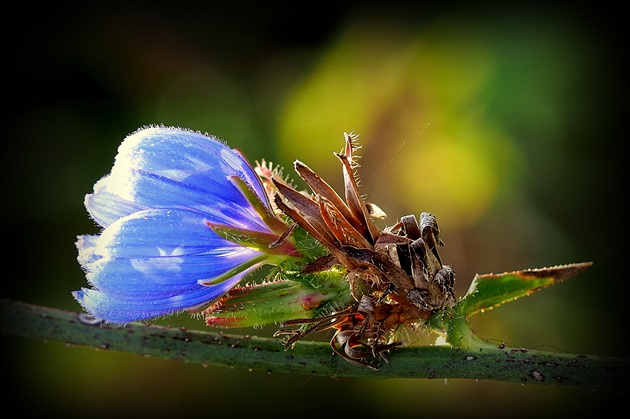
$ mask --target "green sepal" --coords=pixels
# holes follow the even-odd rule
[[[288,258],[303,258],[303,255],[298,251],[290,240],[286,240],[278,241],[279,237],[273,233],[262,232],[245,229],[232,226],[214,223],[206,221],[206,223],[216,234],[225,239],[245,247],[250,248],[265,253],[269,256],[269,264],[278,264]],[[272,260],[274,256],[278,257],[275,262]]]
[[[267,226],[273,231],[280,234],[285,231],[287,226],[280,219],[276,217],[260,199],[247,183],[241,178],[237,176],[231,176],[229,179],[240,191],[243,196],[252,206]]]
[[[293,242],[296,248],[300,250],[304,258],[301,262],[309,262],[326,255],[330,252],[318,241],[305,230],[301,227],[295,226],[292,235]]]
[[[279,279],[258,284],[236,287],[203,312],[208,325],[216,327],[253,327],[279,323],[294,319],[313,318],[323,314],[328,314],[340,307],[344,307],[353,301],[347,281],[342,277],[327,275],[328,279],[324,281],[319,281],[319,286],[313,287],[304,283],[285,279]]]
[[[239,265],[229,270],[218,276],[206,279],[202,279],[197,281],[199,284],[208,286],[217,284],[225,281],[241,273],[247,269],[263,265],[265,263],[272,263],[272,259],[267,255],[261,255],[250,259],[246,262]]]

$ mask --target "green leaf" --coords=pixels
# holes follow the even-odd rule
[[[512,300],[525,296],[576,275],[592,265],[592,261],[545,268],[525,270],[495,274],[478,275],[474,278],[466,295],[459,300],[454,311],[461,313],[468,317],[480,311],[492,308]]]

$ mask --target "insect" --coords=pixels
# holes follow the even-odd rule
[[[274,198],[275,205],[296,224],[303,228],[329,250],[330,254],[308,264],[302,271],[307,272],[323,271],[335,265],[341,265],[347,269],[347,279],[357,302],[330,315],[308,319],[298,319],[284,322],[275,335],[286,335],[285,348],[290,348],[299,340],[315,332],[331,329],[336,330],[330,342],[332,349],[350,363],[375,368],[371,362],[372,357],[386,360],[384,353],[401,344],[393,339],[395,332],[402,326],[414,324],[455,303],[454,286],[455,276],[452,267],[442,264],[437,248],[444,245],[440,238],[437,220],[431,213],[421,212],[419,223],[414,215],[403,216],[395,225],[379,230],[372,218],[382,213],[376,205],[363,202],[359,193],[354,169],[358,166],[353,158],[357,136],[351,133],[345,135],[345,149],[335,155],[342,161],[345,191],[345,201],[324,181],[309,168],[298,160],[295,164],[296,171],[312,190],[313,195],[309,198],[278,179],[272,179],[277,191]]]

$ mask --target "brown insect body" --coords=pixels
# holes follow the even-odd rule
[[[402,217],[398,223],[381,231],[371,217],[383,213],[373,204],[365,203],[360,196],[354,171],[358,166],[353,158],[357,135],[345,134],[345,150],[335,155],[342,161],[345,190],[345,201],[324,181],[303,163],[295,161],[295,170],[314,192],[310,198],[275,177],[271,179],[276,189],[274,200],[276,207],[328,249],[331,255],[315,260],[304,268],[305,273],[324,270],[336,264],[344,266],[356,303],[333,314],[312,319],[303,319],[286,322],[276,334],[288,335],[284,347],[289,348],[300,339],[315,332],[334,328],[336,332],[331,340],[331,346],[335,352],[351,363],[375,368],[370,362],[371,357],[385,359],[384,353],[401,344],[392,340],[394,333],[402,326],[415,324],[429,317],[438,310],[454,304],[454,271],[449,267],[442,264],[437,248],[443,244],[439,237],[439,228],[434,215],[425,212],[420,215],[420,222],[412,215]]]

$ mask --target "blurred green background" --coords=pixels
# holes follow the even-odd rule
[[[436,214],[446,246],[441,257],[456,270],[458,296],[464,295],[474,275],[593,260],[595,266],[564,283],[470,319],[479,336],[518,347],[609,356],[627,356],[622,309],[628,290],[624,272],[627,193],[621,179],[623,166],[621,116],[627,76],[619,69],[623,51],[615,10],[501,3],[426,3],[402,10],[340,4],[275,7],[270,5],[194,6],[179,2],[166,6],[38,7],[5,17],[4,33],[6,170],[9,176],[3,208],[3,236],[11,241],[4,251],[7,268],[0,297],[79,311],[70,293],[87,284],[76,259],[75,236],[99,231],[83,209],[83,197],[98,179],[109,172],[119,143],[128,134],[148,124],[174,125],[208,132],[241,149],[252,161],[268,159],[285,167],[285,173],[293,176],[292,161],[302,160],[336,188],[341,188],[341,167],[333,153],[343,147],[343,131],[360,133],[362,192],[389,215],[380,227],[394,223],[399,216],[426,211]],[[614,403],[618,395],[527,385],[460,380],[330,379],[208,367],[4,336],[3,376],[9,377],[5,403],[15,403],[21,414],[39,412],[55,417],[172,417],[186,414],[325,415],[463,415],[475,417],[515,417],[554,412],[563,416]],[[202,322],[183,316],[160,320],[162,324],[204,328]],[[274,330],[247,330],[234,332],[269,336]]]

